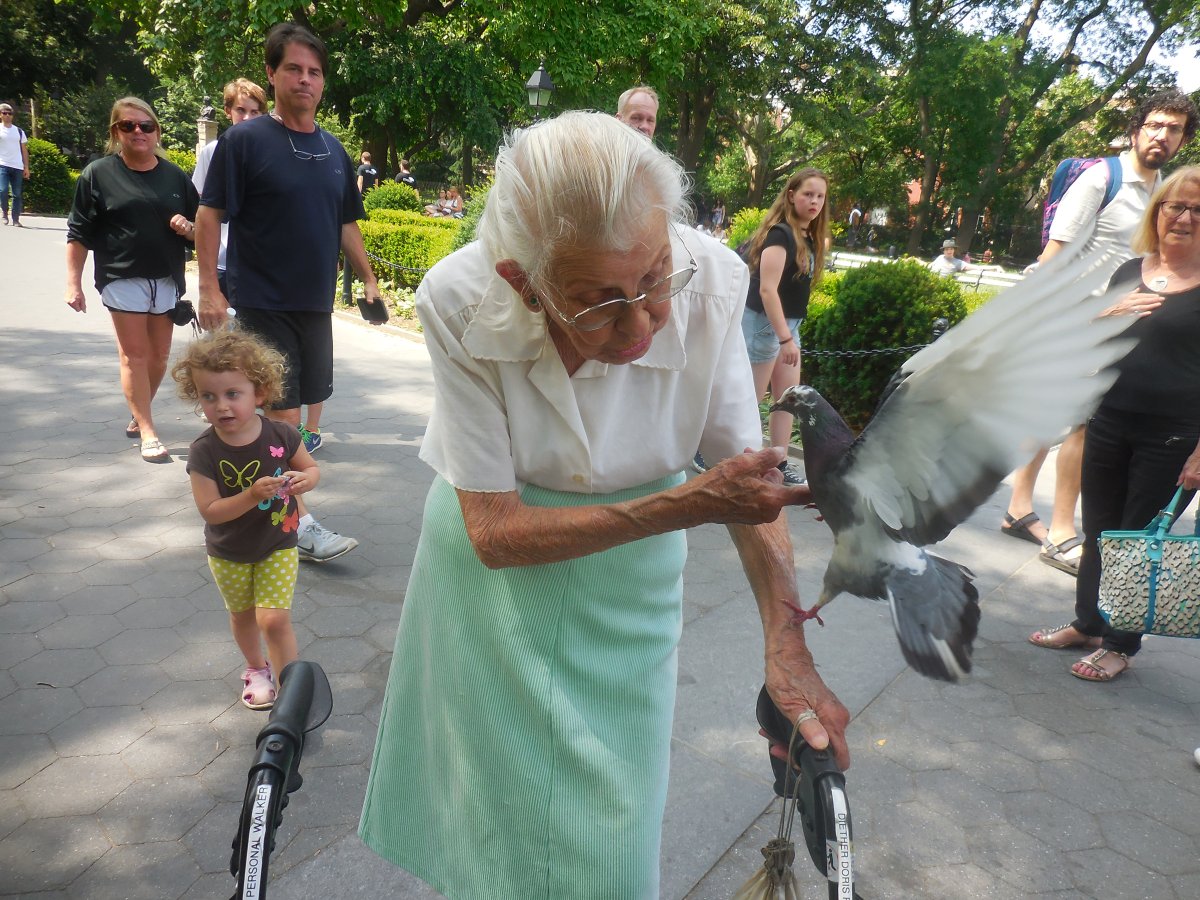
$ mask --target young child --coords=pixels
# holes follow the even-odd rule
[[[284,362],[280,354],[244,332],[234,330],[209,334],[192,343],[171,371],[183,398],[197,402],[211,426],[191,444],[187,464],[195,502],[206,523],[204,530],[210,569],[229,612],[233,636],[246,661],[241,700],[251,710],[271,709],[276,695],[272,666],[278,672],[299,654],[290,614],[298,567],[297,542],[298,513],[294,496],[312,490],[320,479],[318,467],[294,427],[269,420],[256,411],[281,397]]]

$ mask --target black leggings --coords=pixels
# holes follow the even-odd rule
[[[1098,611],[1098,595],[1101,573],[1098,539],[1103,530],[1142,530],[1169,503],[1177,488],[1177,481],[1187,459],[1196,449],[1200,433],[1200,423],[1177,418],[1141,414],[1101,407],[1088,423],[1083,453],[1081,491],[1084,541],[1076,588],[1076,618],[1072,625],[1083,634],[1103,637],[1103,648],[1134,655],[1140,648],[1142,633],[1111,630]],[[1180,509],[1189,502],[1194,492],[1186,492]]]

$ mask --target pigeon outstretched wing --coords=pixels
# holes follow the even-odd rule
[[[989,497],[1004,476],[1073,425],[1081,423],[1116,377],[1111,365],[1128,351],[1130,343],[1115,338],[1134,321],[1130,316],[1097,318],[1127,287],[1103,291],[1114,267],[1109,257],[1094,255],[1041,268],[1016,287],[1008,289],[909,360],[902,368],[904,379],[877,411],[845,458],[839,472],[866,501],[891,535],[919,546],[939,541]]]

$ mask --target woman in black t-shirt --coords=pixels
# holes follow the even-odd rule
[[[1186,488],[1181,510],[1200,486],[1200,343],[1200,166],[1191,166],[1174,173],[1157,191],[1132,241],[1132,250],[1145,255],[1122,266],[1113,277],[1113,284],[1128,282],[1138,285],[1104,314],[1140,317],[1124,334],[1138,341],[1118,366],[1119,374],[1088,423],[1084,441],[1081,490],[1084,541],[1076,587],[1075,620],[1070,624],[1032,633],[1030,642],[1051,649],[1079,647],[1093,652],[1073,664],[1071,674],[1088,681],[1108,681],[1124,672],[1141,646],[1142,633],[1112,630],[1098,611],[1101,570],[1098,540],[1104,530],[1142,530],[1170,501],[1178,486]]]
[[[95,254],[95,286],[112,317],[118,345],[122,388],[132,417],[125,430],[128,437],[139,439],[142,458],[149,462],[166,462],[171,458],[156,432],[150,406],[166,371],[174,325],[171,313],[184,291],[184,252],[188,241],[194,241],[198,195],[187,174],[163,156],[159,144],[160,125],[150,105],[133,96],[117,100],[110,113],[108,155],[90,163],[79,177],[67,225],[67,270],[66,303],[79,312],[87,312],[82,284],[83,269],[89,250]]]
[[[794,174],[777,197],[750,242],[748,260],[751,270],[751,280],[742,325],[752,367],[757,397],[761,399],[769,384],[773,397],[779,398],[787,388],[800,383],[800,325],[806,313],[810,291],[822,273],[828,233],[827,178],[820,170],[808,168]],[[772,412],[769,421],[770,445],[788,448],[794,417],[785,412]],[[787,483],[800,483],[799,475],[785,463],[781,465]]]

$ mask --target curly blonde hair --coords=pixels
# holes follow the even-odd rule
[[[194,377],[197,371],[216,372],[236,371],[242,373],[263,397],[262,406],[268,407],[283,397],[283,381],[286,368],[283,355],[246,332],[235,330],[206,334],[189,345],[185,353],[172,367],[171,374],[177,385],[180,398],[196,402],[200,399]]]

